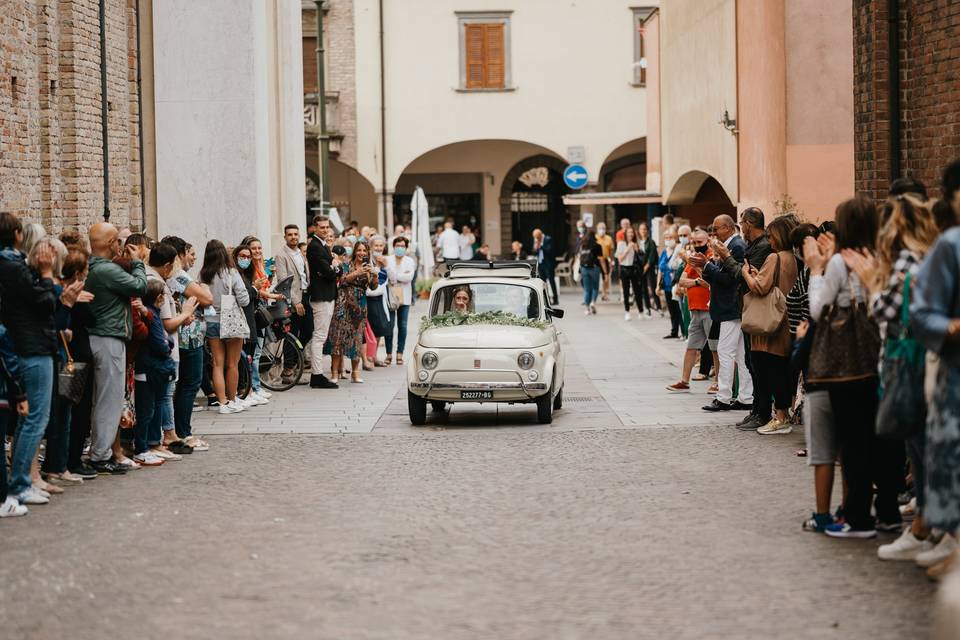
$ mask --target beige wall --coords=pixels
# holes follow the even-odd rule
[[[658,11],[646,22],[646,41],[647,45],[646,54],[648,64],[646,76],[647,82],[647,96],[646,103],[648,127],[646,142],[646,190],[662,194],[661,132],[660,99],[660,16]]]
[[[757,205],[769,216],[774,212],[774,202],[787,192],[786,149],[786,81],[784,28],[784,0],[738,0],[737,5],[737,61],[739,152],[739,210]]]
[[[786,133],[787,191],[806,219],[819,221],[832,218],[836,205],[854,193],[853,98],[853,35],[851,3],[832,0],[790,0],[786,5],[786,92],[787,128]]]
[[[683,178],[694,172],[709,174],[718,180],[732,201],[737,201],[737,138],[718,124],[725,109],[729,111],[731,118],[737,118],[736,0],[670,0],[661,6],[659,29],[661,63],[660,67],[662,191],[668,204],[691,202],[703,180],[699,177],[692,180]]]
[[[386,157],[388,189],[392,189],[401,173],[423,153],[459,141],[496,139],[523,140],[565,157],[568,146],[584,146],[590,180],[596,182],[602,162],[615,147],[646,135],[645,90],[631,85],[633,74],[633,15],[630,8],[639,4],[628,0],[595,0],[573,3],[550,0],[449,0],[425,2],[386,2],[385,9],[387,141]],[[510,60],[514,91],[478,93],[459,92],[459,35],[456,11],[511,11]],[[357,168],[380,189],[380,128],[379,27],[376,0],[354,0],[357,77]],[[489,165],[481,170],[496,173]]]

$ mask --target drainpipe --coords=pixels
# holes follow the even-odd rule
[[[110,198],[108,132],[108,109],[107,76],[106,24],[105,20],[106,0],[99,0],[100,55],[101,108],[102,147],[104,204],[102,215],[105,222],[110,220]]]
[[[144,139],[143,116],[142,81],[141,48],[141,0],[136,0],[134,7],[135,12],[136,32],[137,82],[138,126],[139,150],[139,163],[140,177],[142,229],[146,231],[146,207],[145,184],[145,162]]]
[[[316,44],[317,88],[319,131],[317,136],[319,153],[319,164],[321,173],[320,188],[320,215],[326,215],[329,202],[329,138],[326,128],[325,81],[323,31],[323,8],[324,0],[315,0],[316,10],[317,35]]]
[[[889,117],[890,181],[895,180],[901,176],[901,135],[900,74],[899,12],[899,0],[888,0],[887,4],[888,20],[888,53]]]
[[[385,215],[389,212],[386,170],[387,166],[386,157],[386,113],[385,90],[385,51],[384,28],[384,15],[383,0],[379,0],[379,32],[380,38],[379,42],[380,68],[381,127],[381,190],[382,204],[384,215],[387,235],[392,231],[394,219],[387,220]]]

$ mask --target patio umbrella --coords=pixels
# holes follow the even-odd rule
[[[417,186],[411,200],[412,236],[412,243],[411,252],[418,260],[418,278],[424,279],[432,277],[434,268],[434,256],[430,238],[430,225],[428,205],[423,189]]]

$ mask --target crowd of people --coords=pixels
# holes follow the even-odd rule
[[[878,532],[900,534],[877,548],[879,559],[917,562],[933,579],[942,576],[956,560],[960,506],[960,160],[943,170],[940,200],[929,199],[925,185],[909,177],[893,182],[883,203],[858,196],[838,205],[833,219],[815,226],[788,212],[768,220],[760,209],[748,208],[735,218],[719,214],[709,226],[676,225],[669,216],[662,221],[662,246],[656,247],[644,222],[637,227],[624,219],[612,248],[602,224],[594,231],[579,228],[577,252],[586,315],[594,314],[604,279],[618,271],[627,321],[632,304],[649,315],[661,297],[671,319],[667,339],[681,337],[687,342],[678,381],[666,387],[668,392],[713,394],[704,412],[738,412],[737,429],[764,435],[787,435],[803,424],[807,446],[797,451],[813,469],[813,510],[802,529],[837,538],[875,538]],[[842,470],[842,498],[836,508],[831,504],[836,466]]]
[[[336,234],[328,218],[317,216],[302,241],[298,225],[286,225],[283,245],[274,257],[266,258],[261,240],[249,235],[230,247],[216,239],[207,241],[196,277],[192,275],[198,256],[190,242],[172,235],[156,240],[103,222],[92,225],[87,235],[69,229],[52,238],[41,225],[23,222],[11,213],[0,213],[0,289],[3,303],[0,330],[0,433],[4,433],[5,455],[0,458],[0,517],[25,516],[30,506],[48,504],[52,496],[102,475],[120,475],[145,467],[157,467],[211,447],[192,431],[192,414],[203,407],[224,414],[239,413],[270,402],[271,394],[261,383],[259,362],[273,310],[287,308],[289,328],[303,343],[312,389],[337,389],[341,380],[363,384],[363,371],[402,363],[417,264],[403,226],[389,240],[371,228],[351,225]],[[377,357],[380,342],[386,345],[386,359]],[[324,355],[331,355],[329,376],[324,370]],[[283,376],[295,375],[284,359]],[[241,372],[250,382],[240,389]]]

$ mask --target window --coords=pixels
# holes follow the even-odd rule
[[[540,319],[539,298],[535,289],[524,285],[500,283],[475,283],[468,284],[453,284],[439,289],[434,297],[431,317],[450,311],[454,308],[453,299],[457,290],[467,288],[470,293],[469,313],[477,313],[499,311],[530,319]]]
[[[647,63],[644,38],[645,24],[657,9],[646,7],[632,9],[633,19],[634,43],[633,77],[632,82],[635,86],[643,87],[646,83],[646,73]]]
[[[494,90],[511,90],[509,13],[458,13],[460,52],[460,89],[471,91]]]

